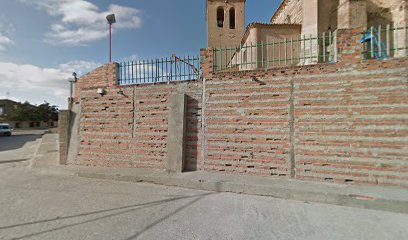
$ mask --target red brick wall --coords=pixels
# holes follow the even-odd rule
[[[378,61],[359,66],[367,70],[359,69],[351,72],[310,76],[294,79],[296,155],[296,177],[303,179],[320,180],[340,182],[351,182],[381,184],[395,184],[408,185],[408,87],[407,83],[408,77],[407,68],[408,60],[400,61],[393,60],[387,63],[394,67],[386,70]],[[399,68],[401,63],[406,68]]]
[[[78,102],[82,89],[95,88],[111,86],[111,87],[116,85],[117,78],[116,77],[117,65],[115,62],[114,64],[110,64],[104,65],[100,67],[80,78],[78,82],[75,85],[75,94],[74,99],[77,103]]]
[[[204,163],[204,169],[208,171],[220,171],[230,173],[242,173],[262,175],[285,176],[291,175],[289,166],[290,150],[289,107],[290,87],[288,79],[274,79],[264,76],[253,80],[251,76],[233,75],[218,76],[207,81],[206,102],[206,159]]]
[[[338,69],[343,63],[288,68],[270,71],[256,71],[216,74],[207,79],[206,94],[206,151],[205,170],[220,172],[290,177],[293,171],[294,177],[301,179],[348,183],[390,184],[408,186],[408,70],[408,58],[383,61],[370,60],[354,64],[353,68]],[[291,150],[291,118],[294,122],[292,131],[293,147]]]
[[[408,58],[385,60],[362,60],[358,30],[343,30],[338,32],[338,63],[255,71],[229,72],[213,74],[211,49],[202,49],[201,56],[205,81],[183,82],[165,84],[119,87],[115,85],[116,65],[107,65],[80,79],[77,98],[82,106],[81,125],[81,146],[78,161],[81,165],[149,168],[164,169],[167,151],[167,121],[169,96],[178,91],[185,92],[188,96],[187,169],[196,170],[304,179],[330,182],[384,184],[408,186]],[[97,87],[105,87],[107,95],[99,96],[96,92]],[[205,135],[201,135],[202,114],[204,115]],[[206,103],[201,103],[203,97]]]
[[[177,91],[185,92],[188,97],[188,118],[186,151],[187,161],[187,170],[196,170],[200,160],[200,140],[199,133],[201,128],[200,115],[201,101],[200,82],[184,82],[175,84],[165,84],[134,86],[121,88],[115,87],[106,88],[106,95],[100,97],[95,88],[82,89],[81,96],[82,113],[81,118],[81,145],[79,153],[78,164],[91,166],[118,167],[130,167],[164,169],[167,151],[168,113],[169,97]]]

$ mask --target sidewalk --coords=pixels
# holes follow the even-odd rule
[[[313,202],[360,208],[380,210],[408,214],[408,189],[403,189],[395,187],[370,186],[356,185],[344,185],[328,183],[302,181],[291,179],[278,179],[270,177],[245,176],[241,175],[230,175],[217,173],[199,172],[192,172],[177,174],[170,174],[164,171],[160,171],[148,169],[140,169],[100,168],[76,166],[44,166],[45,164],[38,163],[33,165],[35,170],[43,174],[51,174],[75,176],[90,178],[134,182],[144,182],[163,185],[210,191],[223,192],[229,192],[243,194],[256,195],[309,202]],[[51,153],[42,155],[42,159],[38,159],[35,161],[48,162],[54,162],[49,159],[55,157],[54,151],[47,150]],[[45,135],[42,142],[47,141],[54,142],[53,138]],[[41,146],[49,146],[48,144],[42,144]]]

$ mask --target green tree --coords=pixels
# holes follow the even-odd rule
[[[58,119],[58,110],[57,106],[53,105],[48,104],[50,103],[45,102],[37,107],[35,113],[35,118],[39,121],[47,122],[48,121],[57,121]]]
[[[24,121],[39,122],[58,121],[58,111],[59,111],[57,107],[46,102],[45,102],[37,107],[32,105],[28,102],[17,104],[14,109],[9,115],[9,119],[12,121]]]
[[[30,104],[30,103],[26,101],[26,102],[15,105],[13,110],[9,115],[10,120],[15,121],[35,121],[35,116],[34,111],[35,107]]]

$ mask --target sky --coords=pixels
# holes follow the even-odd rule
[[[205,0],[87,0],[0,0],[1,5],[0,14],[0,99],[8,98],[17,101],[27,101],[37,105],[46,102],[59,106],[62,110],[66,108],[69,95],[69,85],[68,80],[74,71],[80,76],[108,62],[108,27],[105,17],[111,13],[115,13],[117,21],[113,26],[113,61],[118,62],[129,60],[141,60],[155,58],[169,57],[174,53],[179,56],[199,54],[199,49],[206,47]],[[246,23],[256,22],[268,22],[282,0],[246,0]]]

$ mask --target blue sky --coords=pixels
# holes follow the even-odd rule
[[[107,40],[107,27],[105,16],[113,11],[117,17],[118,23],[114,25],[113,42],[113,60],[118,62],[128,59],[146,59],[169,56],[173,53],[180,55],[199,55],[199,49],[207,46],[206,45],[205,0],[119,0],[115,1],[97,0],[0,0],[2,6],[0,10],[0,99],[9,98],[19,101],[28,101],[35,104],[40,104],[46,101],[64,108],[69,94],[69,86],[67,80],[73,71],[83,74],[108,61]],[[268,22],[281,0],[247,0],[246,9],[246,24],[255,21]]]

